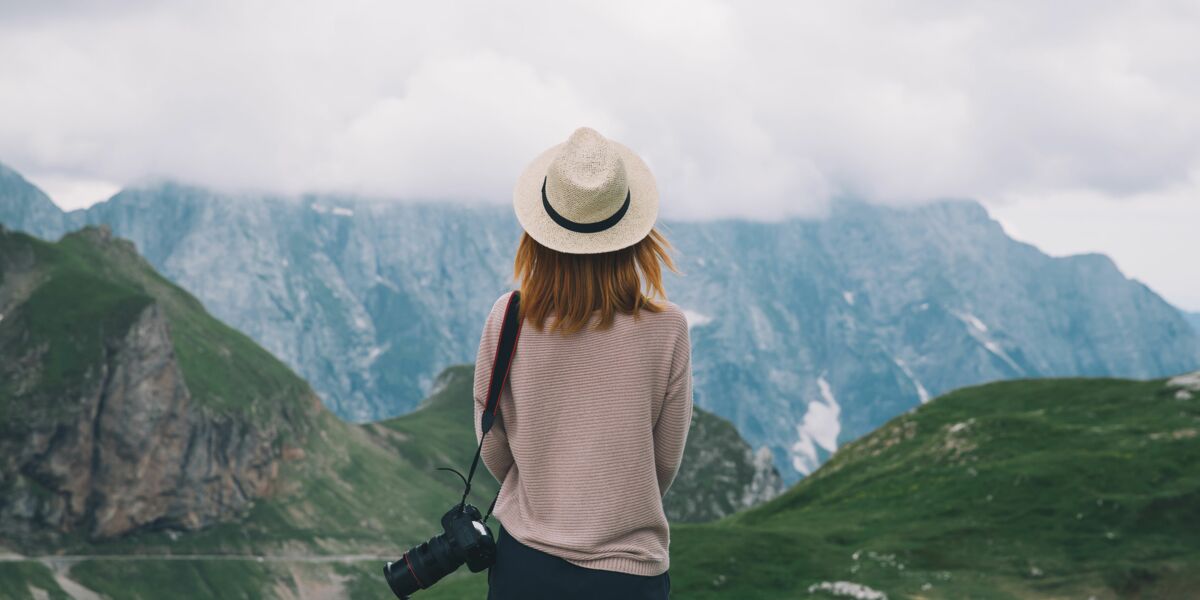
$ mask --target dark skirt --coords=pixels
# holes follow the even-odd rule
[[[581,567],[558,557],[527,546],[509,535],[500,526],[497,541],[497,561],[489,568],[488,577],[489,589],[488,600],[560,600],[566,598],[573,600],[610,600],[616,598],[623,600],[666,600],[670,590],[670,578],[667,572],[652,577]]]

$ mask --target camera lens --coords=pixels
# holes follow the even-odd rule
[[[418,590],[428,588],[466,562],[473,573],[487,568],[495,562],[495,544],[490,531],[480,520],[481,516],[477,508],[470,505],[457,505],[442,516],[443,533],[410,549],[398,561],[386,563],[384,573],[389,586],[398,598],[405,599]]]
[[[395,595],[402,600],[406,599],[421,587],[417,581],[415,576],[410,569],[410,566],[406,557],[394,562],[389,562],[385,564],[384,569],[385,578],[389,586]]]
[[[443,533],[409,550],[400,560],[385,564],[384,573],[390,588],[398,597],[403,599],[421,589],[428,588],[463,564],[463,560],[455,555],[445,533]]]

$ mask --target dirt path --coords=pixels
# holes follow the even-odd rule
[[[126,562],[154,561],[240,561],[262,563],[296,564],[300,563],[317,564],[365,562],[377,561],[381,563],[391,559],[369,554],[318,555],[230,555],[226,554],[164,555],[135,554],[63,555],[27,556],[10,553],[0,553],[0,563],[11,562],[39,562],[50,569],[57,584],[74,600],[103,600],[101,596],[69,577],[70,568],[83,561],[103,561]],[[312,583],[303,581],[293,573],[293,578],[301,589],[300,598],[342,597],[341,581]],[[42,590],[30,589],[35,598],[43,597]]]

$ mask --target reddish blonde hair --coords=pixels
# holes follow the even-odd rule
[[[573,333],[584,328],[595,311],[599,310],[601,318],[596,329],[606,329],[612,326],[617,311],[638,317],[638,311],[660,312],[666,307],[652,300],[656,296],[668,299],[662,283],[661,262],[674,272],[679,273],[667,252],[671,245],[655,227],[639,243],[615,251],[590,254],[571,254],[555,251],[539,243],[526,233],[521,236],[514,263],[514,278],[520,280],[520,315],[542,332],[548,317],[556,317],[549,332]]]

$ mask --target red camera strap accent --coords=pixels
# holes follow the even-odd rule
[[[519,291],[513,291],[507,301],[500,335],[494,355],[487,401],[485,412],[490,412],[493,418],[484,424],[484,434],[489,430],[499,407],[499,397],[507,378],[520,335],[521,323],[517,321],[519,310]],[[507,355],[501,363],[501,352],[507,348]]]
[[[514,358],[521,327],[520,316],[520,292],[514,289],[507,301],[499,338],[494,356],[485,408],[481,416],[481,436],[466,482],[464,493],[459,506],[464,506],[471,487],[471,482],[480,460],[483,444],[487,434],[493,426],[499,407],[499,398]],[[499,495],[498,491],[482,521],[486,523],[494,508]]]

